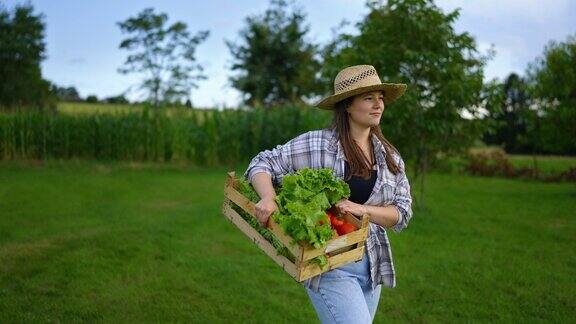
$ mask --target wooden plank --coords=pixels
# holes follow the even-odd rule
[[[278,255],[276,249],[249,224],[235,211],[232,208],[228,202],[224,202],[223,207],[223,212],[225,216],[249,238],[265,253],[287,272],[292,277],[297,280],[297,276],[298,272],[295,264],[282,255]]]
[[[360,242],[360,243],[355,244],[341,248],[338,249],[331,252],[327,254],[330,257],[335,256],[345,252],[349,251],[358,247],[359,246],[364,244],[364,242]]]
[[[361,226],[362,228],[366,227],[369,227],[369,218],[370,220],[369,214],[364,214],[361,221]]]
[[[362,223],[360,219],[353,215],[349,213],[345,213],[343,217],[345,221],[346,221],[354,225],[357,229],[362,227]]]
[[[355,231],[328,241],[326,247],[319,249],[314,249],[310,246],[305,247],[303,251],[302,257],[302,261],[306,261],[321,255],[337,250],[347,246],[353,245],[361,242],[363,246],[363,244],[366,239],[368,235],[369,229],[368,226]]]
[[[346,213],[343,217],[345,220],[353,224],[356,228],[360,228],[367,227],[369,219],[369,214],[365,214],[359,217],[351,214],[350,213]]]
[[[234,186],[235,176],[235,171],[227,172],[228,176],[226,183],[226,186]]]
[[[253,216],[255,216],[255,204],[238,192],[236,189],[231,186],[226,186],[224,191],[225,193],[225,197],[229,199],[249,214]]]
[[[324,249],[325,253],[328,253],[343,247],[347,246],[363,241],[367,238],[368,228],[363,228],[346,235],[330,241]]]
[[[291,243],[292,239],[284,233],[284,232],[276,222],[271,218],[270,218],[268,222],[268,227],[278,240],[286,247],[287,247],[296,258],[298,261],[302,254],[302,248],[298,245],[292,245]],[[232,186],[226,186],[225,189],[225,197],[229,199],[241,208],[248,213],[253,216],[255,215],[255,208],[254,203],[245,197]]]
[[[274,235],[285,247],[289,249],[291,253],[295,256],[297,264],[301,262],[302,255],[303,251],[302,247],[298,244],[292,244],[292,238],[287,235],[283,230],[276,222],[271,216],[268,222],[268,228]]]
[[[316,264],[307,264],[301,267],[297,280],[300,282],[317,275],[337,268],[352,262],[357,261],[361,259],[364,253],[364,246],[352,250],[338,255],[339,256],[329,257],[328,260],[328,264],[324,271],[320,266]]]
[[[351,262],[356,261],[361,259],[364,253],[364,246],[362,246],[348,252],[343,253],[333,257],[328,258],[329,263],[330,265],[330,269],[333,269],[342,266]]]

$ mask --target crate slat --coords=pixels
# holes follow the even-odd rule
[[[368,229],[366,226],[365,228],[361,228],[353,232],[336,238],[329,241],[325,247],[320,249],[315,249],[310,246],[304,249],[302,257],[303,261],[311,259],[321,255],[326,254],[347,246],[350,246],[356,243],[365,241],[368,235]]]
[[[293,239],[284,233],[284,232],[276,221],[271,217],[270,217],[268,221],[268,228],[283,245],[290,250],[290,252],[295,256],[297,263],[301,260],[303,252],[303,248],[297,244],[292,244]]]
[[[347,213],[343,215],[344,220],[345,220],[350,223],[352,223],[356,228],[360,228],[363,227],[362,224],[362,220],[351,214]]]
[[[350,251],[344,252],[335,256],[328,258],[328,265],[324,266],[327,268],[322,269],[319,265],[315,264],[308,264],[300,268],[300,271],[298,275],[300,281],[302,281],[315,276],[324,272],[334,269],[351,262],[357,261],[361,259],[364,253],[364,246],[360,246]]]
[[[278,255],[276,250],[273,245],[269,242],[248,223],[226,202],[223,205],[223,212],[226,217],[258,246],[262,250],[279,265],[294,278],[297,279],[297,271],[296,266],[292,262],[282,255]]]
[[[225,197],[231,200],[232,201],[246,212],[251,215],[255,217],[255,208],[254,203],[253,203],[248,199],[242,195],[234,188],[228,185],[225,189]]]
[[[268,221],[268,228],[285,247],[298,259],[302,254],[302,248],[296,244],[292,244],[292,239],[288,237],[276,222],[270,217]],[[230,186],[226,186],[225,191],[225,197],[229,199],[249,214],[255,217],[255,207],[253,202],[249,200],[234,188]]]

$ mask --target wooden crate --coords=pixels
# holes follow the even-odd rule
[[[295,257],[295,263],[287,258],[278,254],[273,245],[269,242],[234,210],[232,206],[238,206],[250,215],[255,216],[255,208],[254,203],[237,191],[238,181],[235,177],[235,172],[229,172],[224,191],[223,214],[265,253],[297,281],[300,282],[322,273],[362,259],[364,251],[364,244],[369,232],[369,217],[366,213],[360,218],[348,213],[343,217],[358,229],[351,233],[333,238],[327,242],[325,247],[316,249],[308,244],[291,244],[292,240],[273,219],[269,217],[268,228],[284,246],[288,248]],[[309,260],[321,255],[327,255],[328,264],[321,268],[318,264],[308,263]]]

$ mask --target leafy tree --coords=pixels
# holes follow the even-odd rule
[[[483,69],[492,52],[485,56],[479,54],[474,39],[467,33],[457,33],[453,26],[459,16],[459,9],[446,14],[430,0],[390,0],[384,5],[368,3],[369,13],[356,25],[360,34],[342,34],[324,48],[325,65],[322,73],[326,84],[330,84],[338,71],[347,66],[362,64],[371,64],[376,68],[383,82],[401,82],[409,84],[405,96],[387,108],[382,119],[383,132],[399,149],[405,158],[414,165],[414,177],[420,179],[419,206],[424,207],[424,179],[430,164],[440,155],[448,156],[462,153],[480,137],[489,123],[482,122],[483,108],[491,110],[492,105],[487,105],[488,93],[494,89],[483,87]]]
[[[85,101],[88,103],[98,103],[99,101],[98,102],[98,97],[95,95],[89,95],[87,96]]]
[[[185,107],[189,108],[193,108],[193,107],[192,103],[190,99],[187,99],[184,105],[185,105]]]
[[[239,72],[230,78],[233,87],[239,90],[244,96],[244,102],[251,106],[265,106],[280,105],[286,103],[301,103],[305,97],[318,93],[320,88],[316,75],[320,68],[320,64],[317,57],[318,47],[306,41],[304,36],[309,32],[309,27],[304,25],[306,17],[301,9],[289,6],[285,0],[273,0],[269,9],[261,16],[254,16],[246,18],[246,26],[240,33],[240,45],[227,41],[227,45],[234,59],[232,70]]]
[[[70,102],[77,102],[82,101],[82,100],[76,88],[74,87],[60,87],[56,85],[52,85],[51,90],[51,92],[55,94],[59,101]]]
[[[542,146],[547,152],[561,154],[576,154],[576,129],[573,124],[576,119],[576,35],[570,35],[565,42],[551,41],[545,48],[543,55],[530,64],[527,72],[531,93],[535,100],[534,104],[541,113],[533,120],[532,129],[538,130],[538,134],[533,136],[541,139]]]
[[[118,71],[123,74],[136,73],[145,74],[140,87],[148,93],[148,98],[155,107],[162,102],[169,103],[188,99],[192,88],[196,88],[198,80],[206,79],[206,76],[202,75],[203,67],[197,63],[195,55],[196,47],[208,37],[209,31],[200,31],[195,35],[191,35],[185,23],[179,21],[167,27],[168,14],[163,13],[155,14],[153,7],[142,10],[136,17],[131,17],[122,22],[118,23],[122,32],[131,35],[122,41],[119,47],[131,52],[124,64]]]
[[[129,104],[129,102],[126,97],[122,94],[120,94],[120,95],[108,97],[104,99],[104,102],[112,104]]]
[[[522,77],[515,73],[511,73],[502,85],[503,99],[501,102],[501,109],[494,110],[490,117],[496,121],[498,125],[493,133],[484,135],[484,141],[488,144],[494,144],[503,145],[506,151],[510,153],[525,153],[529,151],[532,146],[527,137],[528,120],[531,118],[529,109],[530,101],[526,81]]]
[[[45,26],[42,15],[34,15],[32,6],[28,4],[15,6],[10,12],[0,4],[0,107],[10,108],[19,107],[55,108],[54,102],[50,92],[50,83],[42,78],[40,62],[45,58]]]

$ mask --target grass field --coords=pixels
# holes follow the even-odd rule
[[[542,175],[552,175],[567,171],[571,168],[576,168],[576,157],[572,156],[536,155],[536,164]],[[527,167],[532,169],[534,166],[534,158],[530,155],[507,154],[508,159],[515,168]],[[461,173],[464,171],[467,161],[463,158],[452,158],[439,167],[446,172]]]
[[[142,111],[142,106],[138,105],[119,104],[89,103],[80,102],[76,103],[72,102],[59,102],[57,106],[58,112],[71,115],[82,114],[107,113],[113,114],[124,113],[138,112]]]
[[[60,102],[57,106],[57,112],[69,115],[79,115],[102,114],[116,114],[135,113],[139,113],[143,111],[144,106],[139,104],[118,104],[96,103],[74,102]],[[201,111],[207,113],[213,109],[202,108],[198,107],[194,109],[183,107],[169,107],[165,108],[161,108],[161,110],[166,112],[167,116],[179,116],[194,113]]]
[[[538,168],[542,173],[549,174],[561,172],[566,171],[571,168],[576,168],[576,157],[566,156],[536,156],[536,164]],[[511,161],[515,167],[534,167],[534,160],[533,156],[529,155],[508,155]]]
[[[304,290],[262,253],[222,216],[220,210],[226,169],[201,169],[172,165],[67,161],[42,163],[0,162],[0,252],[0,322],[76,322],[80,321],[135,322],[144,321],[308,323],[317,318]],[[576,217],[576,185],[471,177],[454,174],[430,174],[427,189],[427,212],[415,210],[410,226],[399,234],[390,233],[398,278],[396,289],[383,289],[375,322],[528,322],[539,321],[568,322],[576,316]],[[242,172],[245,166],[239,166],[236,171]]]

